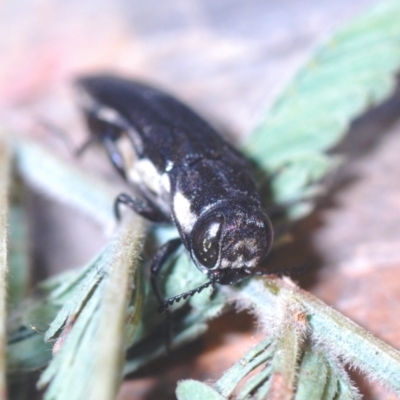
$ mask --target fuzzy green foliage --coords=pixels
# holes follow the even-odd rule
[[[249,139],[245,147],[247,154],[272,176],[272,192],[276,202],[283,203],[304,199],[303,203],[295,205],[291,210],[292,218],[303,216],[312,211],[312,202],[306,200],[324,190],[320,183],[321,179],[337,165],[338,158],[325,153],[339,142],[348,129],[352,120],[371,107],[380,103],[390,96],[395,85],[395,79],[400,63],[400,48],[399,44],[400,30],[400,3],[395,0],[386,0],[345,26],[317,51],[300,71],[275,103],[268,111],[262,122]]]

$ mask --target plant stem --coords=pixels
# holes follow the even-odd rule
[[[266,328],[274,327],[274,321],[281,297],[290,299],[294,304],[301,304],[307,318],[313,342],[319,344],[334,358],[340,358],[353,368],[357,368],[400,394],[400,352],[377,338],[337,311],[328,306],[310,294],[294,285],[289,279],[251,279],[239,289],[228,288],[231,293],[231,298],[240,306],[252,309]]]
[[[132,215],[125,219],[119,235],[115,240],[119,249],[126,252],[123,258],[117,257],[110,270],[110,276],[105,289],[101,310],[98,342],[104,344],[95,352],[94,369],[93,376],[108,378],[97,381],[95,385],[91,385],[89,399],[98,400],[109,400],[115,397],[122,379],[122,374],[128,338],[123,335],[128,318],[127,311],[132,292],[139,292],[140,288],[135,287],[133,276],[139,262],[138,254],[140,254],[142,247],[144,227],[144,220],[136,215]],[[136,301],[134,314],[141,313],[141,301]],[[129,258],[136,262],[126,262]]]
[[[6,345],[6,309],[7,289],[6,285],[8,268],[7,267],[7,240],[8,204],[8,192],[10,177],[10,155],[5,146],[0,142],[0,399],[7,399],[7,392],[5,375],[6,365],[5,359]]]

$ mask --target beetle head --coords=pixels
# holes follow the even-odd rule
[[[249,203],[244,201],[235,203],[223,203],[209,210],[200,217],[193,229],[189,245],[192,258],[200,270],[207,273],[211,279],[222,284],[232,284],[252,274],[252,270],[256,268],[268,254],[271,248],[273,240],[273,229],[270,221],[257,204]]]

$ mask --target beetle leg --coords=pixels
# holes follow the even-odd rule
[[[115,127],[110,125],[109,129],[106,131],[110,131],[110,133],[105,134],[102,139],[103,144],[105,148],[111,162],[122,177],[126,179],[125,165],[123,157],[121,153],[116,145],[115,138]]]
[[[166,222],[170,222],[170,219],[148,200],[143,200],[129,195],[122,192],[115,200],[114,205],[114,212],[117,219],[120,220],[120,204],[123,204],[130,208],[138,214],[147,219],[153,222],[159,223]]]
[[[103,127],[104,131],[101,135],[101,137],[97,134],[92,135],[75,153],[77,157],[78,156],[82,155],[91,145],[101,140],[103,144],[109,158],[111,162],[121,176],[126,180],[125,165],[123,157],[116,144],[116,138],[121,135],[122,130],[120,127],[111,124],[107,124],[105,128]]]
[[[157,279],[160,271],[169,257],[175,252],[182,243],[181,238],[177,238],[169,241],[160,248],[153,259],[151,267],[151,283],[154,294],[159,304],[159,311],[162,310],[162,312],[166,311],[166,344],[167,352],[171,351],[170,350],[170,345],[172,340],[173,326],[172,316],[170,312],[163,307],[164,301],[158,285]]]
[[[82,145],[73,151],[76,157],[80,157],[87,149],[95,143],[99,141],[99,138],[96,136],[92,136],[85,142]]]
[[[159,303],[160,307],[163,307],[164,301],[157,283],[157,279],[160,271],[163,266],[167,260],[178,248],[182,243],[181,238],[177,238],[169,241],[160,248],[153,259],[151,267],[151,284],[155,295]]]

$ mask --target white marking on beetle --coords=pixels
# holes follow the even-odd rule
[[[146,159],[141,159],[132,165],[128,172],[129,179],[138,184],[142,183],[151,191],[155,194],[160,195],[163,193],[162,178],[160,174],[154,165],[150,160]]]
[[[97,112],[97,117],[103,121],[111,123],[111,124],[123,127],[125,124],[125,122],[123,118],[116,110],[105,106],[100,106]]]
[[[170,172],[173,168],[174,165],[172,161],[170,160],[168,160],[166,164],[165,170],[166,172]]]
[[[243,259],[243,255],[239,255],[233,262],[232,261],[230,267],[234,269],[241,268],[245,265],[245,263]]]
[[[245,239],[238,241],[234,246],[234,250],[240,250],[240,248],[246,248],[250,250],[255,249],[257,243],[256,239]]]
[[[128,124],[128,125],[125,129],[130,140],[132,145],[136,151],[136,153],[141,154],[143,153],[143,143],[139,133],[133,127]]]
[[[100,102],[83,88],[78,86],[79,104],[88,112],[96,112],[97,118],[104,121],[117,126],[121,128],[121,131],[125,131],[129,136],[131,141],[137,152],[142,153],[143,151],[143,144],[140,135],[132,125],[115,109],[111,107],[106,106]]]
[[[173,206],[176,218],[179,223],[182,227],[185,232],[189,233],[192,229],[197,217],[190,209],[190,201],[179,192],[174,195],[173,202]]]
[[[137,161],[137,156],[135,151],[131,144],[130,139],[125,135],[123,135],[117,139],[115,143],[116,146],[123,159],[124,164],[127,175],[129,176],[129,172],[131,168],[133,168],[134,165]]]
[[[247,267],[256,267],[258,265],[258,261],[257,259],[254,259],[247,261],[246,264]]]
[[[247,267],[249,268],[254,267],[258,264],[258,260],[257,259],[253,259],[244,261],[243,256],[244,255],[240,255],[233,261],[231,261],[227,259],[222,259],[221,262],[220,266],[222,269],[229,268],[235,269],[240,268]]]
[[[165,191],[165,192],[170,193],[171,187],[169,176],[167,173],[165,173],[161,175],[161,183]]]
[[[229,268],[231,263],[230,261],[226,259],[222,259],[221,262],[221,268]]]
[[[105,121],[117,126],[124,127],[127,125],[125,120],[122,116],[116,109],[106,106],[100,102],[94,97],[83,89],[78,87],[79,98],[79,102],[82,107],[88,111],[95,111],[98,119]]]

